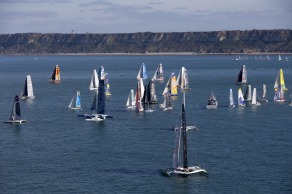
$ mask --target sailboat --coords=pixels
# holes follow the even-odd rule
[[[288,90],[288,88],[286,88],[284,78],[283,70],[281,69],[280,69],[277,75],[274,86],[275,93],[274,100],[276,102],[281,102],[285,101],[284,92]]]
[[[211,94],[208,98],[208,102],[206,106],[207,109],[216,109],[218,105],[218,103],[215,96],[214,96],[212,92]]]
[[[279,54],[278,61],[281,61],[282,59],[280,55]]]
[[[60,76],[60,69],[58,65],[56,65],[50,78],[50,81],[54,82],[58,83],[57,82],[61,81]]]
[[[144,64],[143,62],[139,70],[137,77],[137,79],[142,78],[143,79],[147,79],[147,75],[145,62]]]
[[[153,78],[154,80],[158,80],[163,81],[164,79],[163,71],[162,64],[160,63],[157,68],[154,74]]]
[[[247,66],[243,65],[238,75],[238,77],[236,81],[236,84],[246,84],[247,82],[247,72],[246,67]]]
[[[26,119],[22,118],[21,115],[20,107],[19,98],[18,96],[15,96],[13,104],[12,111],[10,117],[8,121],[4,121],[4,123],[19,124],[23,123],[21,122],[26,122]]]
[[[245,107],[244,97],[243,96],[241,88],[238,88],[238,106],[241,107]]]
[[[91,118],[88,118],[85,120],[90,121],[101,121],[106,119],[107,118],[114,118],[113,116],[105,114],[105,73],[104,68],[105,67],[101,66],[98,74],[99,84],[98,88],[97,105],[97,109],[95,114],[93,114]],[[96,101],[96,96],[95,99]]]
[[[260,106],[261,104],[261,103],[257,101],[257,91],[255,87],[253,90],[252,98],[251,105],[252,106]]]
[[[136,107],[136,111],[139,112],[140,112],[144,111],[143,104],[142,106],[142,101],[144,94],[144,90],[145,90],[142,78],[139,78],[137,84],[136,93],[135,97],[136,95],[135,103]]]
[[[149,103],[150,105],[149,101],[150,102],[149,96],[150,97],[148,94],[148,87],[145,87],[143,101],[143,108],[145,112],[153,112],[153,109],[151,109]]]
[[[252,92],[251,85],[248,85],[247,89],[246,87],[246,91],[244,95],[244,99],[247,103],[248,102],[252,100]]]
[[[157,104],[157,99],[155,86],[155,82],[153,78],[151,78],[147,86],[147,92],[146,94],[150,105],[151,104]]]
[[[172,73],[168,80],[168,81],[162,94],[163,95],[167,93],[167,92],[170,93],[171,96],[175,96],[179,95],[177,93],[177,84],[176,77],[174,73]]]
[[[83,118],[84,116],[85,120],[90,121],[104,121],[105,119],[100,115],[95,114],[95,111],[97,111],[97,91],[95,94],[91,108],[92,114],[86,114],[82,116]]]
[[[80,91],[77,91],[75,95],[73,97],[68,107],[69,109],[74,110],[79,110],[83,109],[81,107],[81,102]]]
[[[96,69],[94,69],[93,72],[91,80],[89,87],[90,90],[98,90],[99,82]]]
[[[131,90],[127,100],[126,107],[126,108],[131,110],[136,109],[136,103],[134,94],[134,90],[132,88]]]
[[[111,95],[110,90],[109,76],[108,73],[105,73],[105,94],[106,96],[110,96]]]
[[[164,102],[158,106],[160,107],[158,108],[161,108],[165,111],[173,109],[172,105],[171,104],[171,97],[170,93],[166,93],[165,95],[164,93]]]
[[[27,75],[23,88],[21,92],[20,97],[22,99],[30,99],[35,98],[33,91],[33,89],[31,77],[30,75]]]
[[[230,88],[229,97],[229,107],[235,107],[235,105],[234,101],[232,88]]]
[[[290,92],[290,97],[289,106],[292,106],[292,96]]]
[[[162,174],[166,176],[176,175],[185,176],[193,175],[197,174],[202,175],[207,175],[207,174],[206,170],[199,166],[189,166],[188,163],[188,157],[187,150],[188,152],[187,145],[187,129],[185,111],[185,95],[184,93],[183,103],[182,101],[181,118],[181,122],[180,126],[176,132],[177,132],[176,137],[176,144],[173,156],[173,168],[171,168],[161,169]]]
[[[288,61],[289,60],[287,56],[286,56],[285,60]]]
[[[267,92],[266,88],[266,84],[263,84],[262,98],[261,101],[264,102],[268,102],[268,99],[266,99]]]
[[[190,89],[189,87],[189,83],[187,69],[184,67],[182,67],[178,75],[177,80],[177,86],[181,88],[182,89],[186,90]]]

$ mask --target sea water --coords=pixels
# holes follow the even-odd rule
[[[0,61],[0,119],[5,122],[10,116],[14,96],[19,95],[27,75],[31,75],[36,98],[32,100],[21,100],[21,112],[28,122],[21,125],[0,124],[0,193],[292,193],[292,108],[288,106],[288,102],[280,103],[273,103],[274,92],[273,87],[278,72],[281,67],[284,72],[286,87],[290,89],[285,94],[287,100],[292,86],[292,61],[277,61],[277,55],[270,55],[271,61],[258,61],[251,59],[237,62],[233,55],[147,56],[1,56]],[[200,130],[188,132],[188,165],[201,165],[208,171],[209,177],[192,176],[187,178],[179,177],[163,177],[158,169],[172,167],[172,157],[175,144],[175,133],[172,128],[179,125],[182,97],[182,92],[179,88],[177,97],[172,98],[173,110],[164,111],[153,104],[154,113],[140,113],[126,110],[125,104],[131,89],[136,89],[138,72],[143,61],[146,65],[148,79],[144,81],[145,86],[153,75],[159,63],[163,64],[165,80],[156,82],[156,92],[158,99],[158,104],[163,102],[162,92],[171,73],[178,75],[180,69],[183,65],[188,71],[191,90],[186,91],[186,119],[188,125],[194,125]],[[109,75],[112,96],[106,97],[106,112],[116,118],[99,122],[88,122],[76,115],[80,114],[91,113],[90,109],[95,92],[88,90],[93,69],[99,69],[102,64]],[[243,64],[247,66],[248,83],[257,88],[258,95],[262,95],[262,84],[267,84],[267,94],[269,102],[257,107],[229,108],[229,88],[233,89],[234,97],[236,102],[238,86],[245,90],[245,86],[235,85],[236,78]],[[81,94],[82,111],[71,111],[67,108],[77,89]],[[60,66],[61,74],[61,82],[57,85],[48,81],[56,64]],[[212,91],[219,103],[217,110],[205,110],[208,98]]]

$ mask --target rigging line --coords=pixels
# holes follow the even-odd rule
[[[200,163],[198,157],[198,156],[193,145],[191,141],[189,141],[190,139],[189,135],[187,138],[188,138],[188,142],[190,142],[191,148],[192,153],[194,154],[195,158],[198,162],[199,165]]]

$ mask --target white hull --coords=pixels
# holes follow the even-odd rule
[[[135,110],[136,108],[136,106],[127,106],[127,108],[125,109],[130,110]]]
[[[68,109],[72,110],[82,110],[82,108],[80,107],[72,107]]]
[[[217,107],[217,105],[206,105],[206,109],[216,109]]]
[[[172,110],[173,108],[174,107],[170,107],[162,109],[165,111]]]
[[[19,99],[34,99],[36,97],[34,96],[23,96]]]
[[[4,121],[4,123],[18,124],[20,124],[24,122],[26,122],[26,120],[24,119],[20,119],[22,120],[12,120]]]
[[[94,117],[85,119],[87,121],[96,121],[94,122],[99,121],[104,121],[105,119],[100,115],[94,115]]]
[[[167,176],[171,176],[172,174],[182,176],[187,176],[199,174],[200,175],[208,175],[208,173],[202,168],[198,166],[194,166],[190,167],[186,168],[187,169],[180,167],[182,168],[166,169],[161,170],[162,173]]]

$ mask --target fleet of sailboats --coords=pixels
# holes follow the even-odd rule
[[[21,113],[20,106],[19,97],[17,96],[15,96],[12,109],[9,119],[9,120],[3,122],[6,123],[16,124],[20,124],[27,121],[26,120],[26,119],[21,117]]]
[[[171,168],[161,169],[162,174],[166,176],[176,175],[183,176],[188,176],[197,174],[200,175],[207,175],[207,171],[201,167],[199,166],[189,166],[188,162],[188,158],[187,137],[187,128],[185,110],[185,92],[184,94],[181,111],[180,125],[177,130],[176,133],[176,143],[174,152],[173,157],[173,168]]]
[[[30,75],[27,75],[23,88],[21,92],[20,97],[22,99],[31,99],[35,98],[33,90],[32,80]]]
[[[49,80],[52,82],[59,83],[57,82],[61,81],[60,74],[60,69],[58,65],[56,65],[51,76]]]

